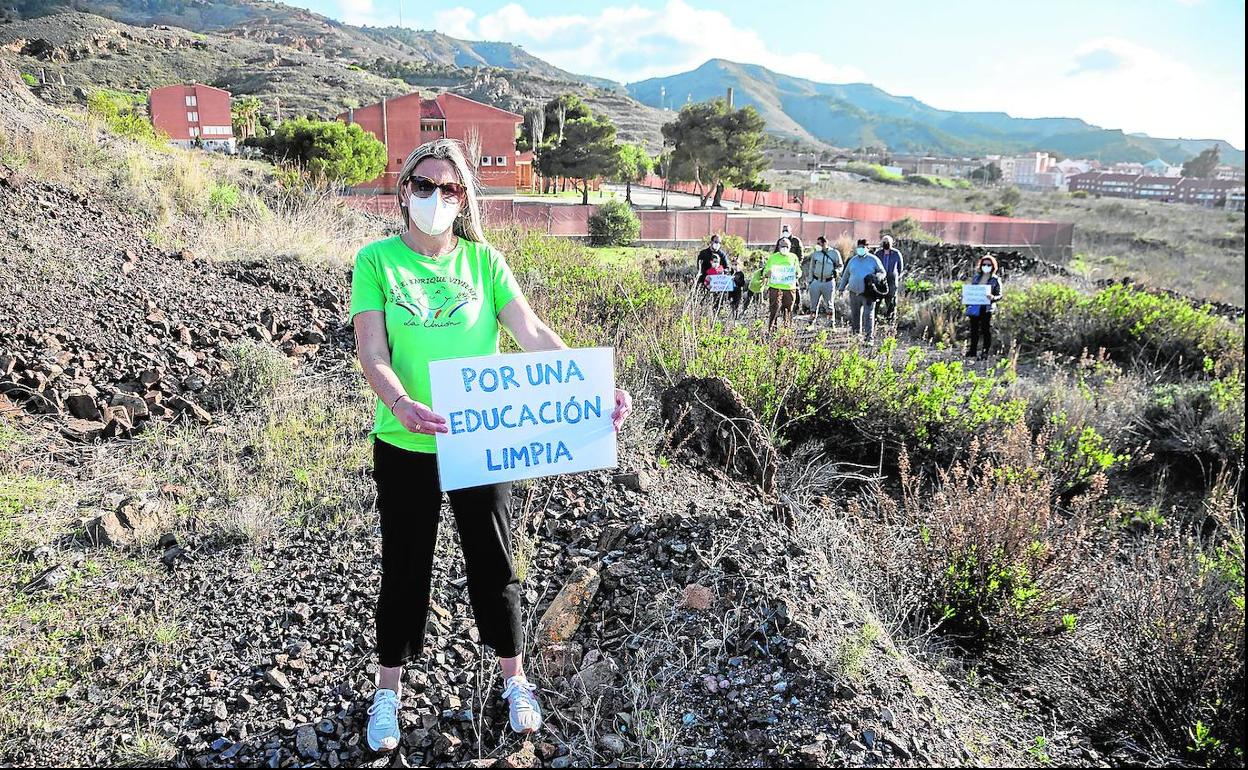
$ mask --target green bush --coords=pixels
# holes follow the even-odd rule
[[[1043,282],[1021,291],[1009,291],[996,316],[1003,334],[1012,338],[1025,349],[1054,351],[1077,358],[1082,352],[1103,349],[1120,362],[1133,363],[1142,359],[1156,368],[1170,368],[1180,373],[1224,375],[1244,369],[1244,328],[1215,315],[1206,307],[1194,307],[1183,299],[1122,285],[1112,285],[1088,296],[1065,284]]]
[[[309,118],[297,118],[281,123],[270,136],[248,139],[248,144],[262,148],[271,158],[295,165],[317,182],[326,182],[353,185],[376,178],[384,172],[386,164],[386,147],[371,134],[365,131],[357,124],[347,125],[337,121],[322,121]]]
[[[156,145],[164,143],[144,114],[145,104],[142,97],[135,95],[109,89],[94,89],[87,94],[87,110],[89,115],[103,121],[112,132],[120,136]]]
[[[900,174],[886,169],[883,165],[858,162],[850,162],[843,167],[845,171],[867,177],[878,182],[894,184],[901,183],[903,178]]]
[[[1077,190],[1070,193],[1070,197],[1074,199],[1086,199],[1090,196],[1086,190]]]
[[[21,76],[24,83],[29,87],[33,88],[38,86],[39,82],[37,78],[33,75],[29,73],[22,73]]]
[[[590,216],[588,223],[591,241],[594,245],[607,246],[628,246],[636,239],[640,232],[640,221],[629,204],[616,200],[610,200],[598,206],[596,212]]]
[[[662,325],[674,324],[677,316],[671,310],[678,304],[673,288],[647,277],[637,268],[605,264],[581,244],[532,231],[524,231],[513,228],[492,233],[490,240],[507,255],[509,263],[525,288],[526,295],[540,316],[574,346],[617,345],[617,358],[634,355],[631,350],[642,345],[643,341],[637,332],[642,318],[646,328],[658,331]],[[636,362],[624,361],[625,366]]]
[[[834,351],[820,343],[801,349],[762,340],[743,326],[727,332],[716,328],[699,330],[692,345],[663,344],[660,355],[666,370],[696,376],[723,376],[766,424],[776,425],[776,439],[782,443],[813,439],[836,444],[839,455],[867,460],[878,454],[880,441],[928,456],[947,457],[968,444],[977,434],[1014,423],[1022,417],[1025,402],[1005,396],[1008,376],[975,373],[956,361],[927,361],[922,349],[913,346],[900,355],[894,339],[883,344],[877,356],[854,348]]]
[[[235,185],[227,183],[215,183],[209,192],[208,213],[220,217],[230,216],[239,206],[240,200],[240,191]]]

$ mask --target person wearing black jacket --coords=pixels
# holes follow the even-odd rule
[[[991,330],[991,321],[996,305],[1003,296],[1001,281],[997,274],[998,266],[996,259],[990,255],[985,255],[980,261],[978,272],[970,283],[975,284],[986,284],[989,288],[988,296],[989,302],[985,305],[970,305],[966,306],[970,327],[970,335],[969,346],[966,354],[968,358],[976,357],[981,337],[983,342],[983,356],[989,355],[992,341]]]
[[[699,270],[697,285],[701,287],[705,286],[705,279],[712,263],[717,260],[722,271],[727,271],[729,266],[727,256],[722,246],[721,239],[718,234],[712,234],[709,246],[700,251],[697,258]]]

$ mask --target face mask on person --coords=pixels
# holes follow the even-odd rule
[[[856,248],[856,254],[859,256],[865,256],[867,252],[866,248],[861,246]]]
[[[719,251],[721,244],[718,242],[713,241],[709,244],[712,251]]]
[[[993,271],[991,265],[984,264],[986,265],[981,265],[981,270],[983,274],[989,274]]]
[[[436,190],[424,199],[413,194],[409,196],[408,205],[408,211],[411,221],[418,229],[427,234],[436,236],[441,234],[451,227],[459,213],[459,205],[443,199],[441,190]]]

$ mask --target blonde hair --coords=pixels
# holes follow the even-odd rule
[[[452,226],[453,233],[463,239],[480,243],[486,243],[478,199],[479,187],[477,178],[466,158],[461,142],[454,139],[440,138],[416,147],[408,156],[399,172],[395,192],[406,225],[410,227],[407,205],[402,189],[412,178],[419,163],[428,158],[445,160],[452,164],[461,183],[466,189],[466,199]]]

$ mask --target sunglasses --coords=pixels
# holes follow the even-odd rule
[[[444,199],[463,200],[466,195],[466,187],[462,184],[453,182],[439,183],[422,176],[414,176],[410,182],[413,193],[417,198],[429,198],[435,190],[440,190]]]

